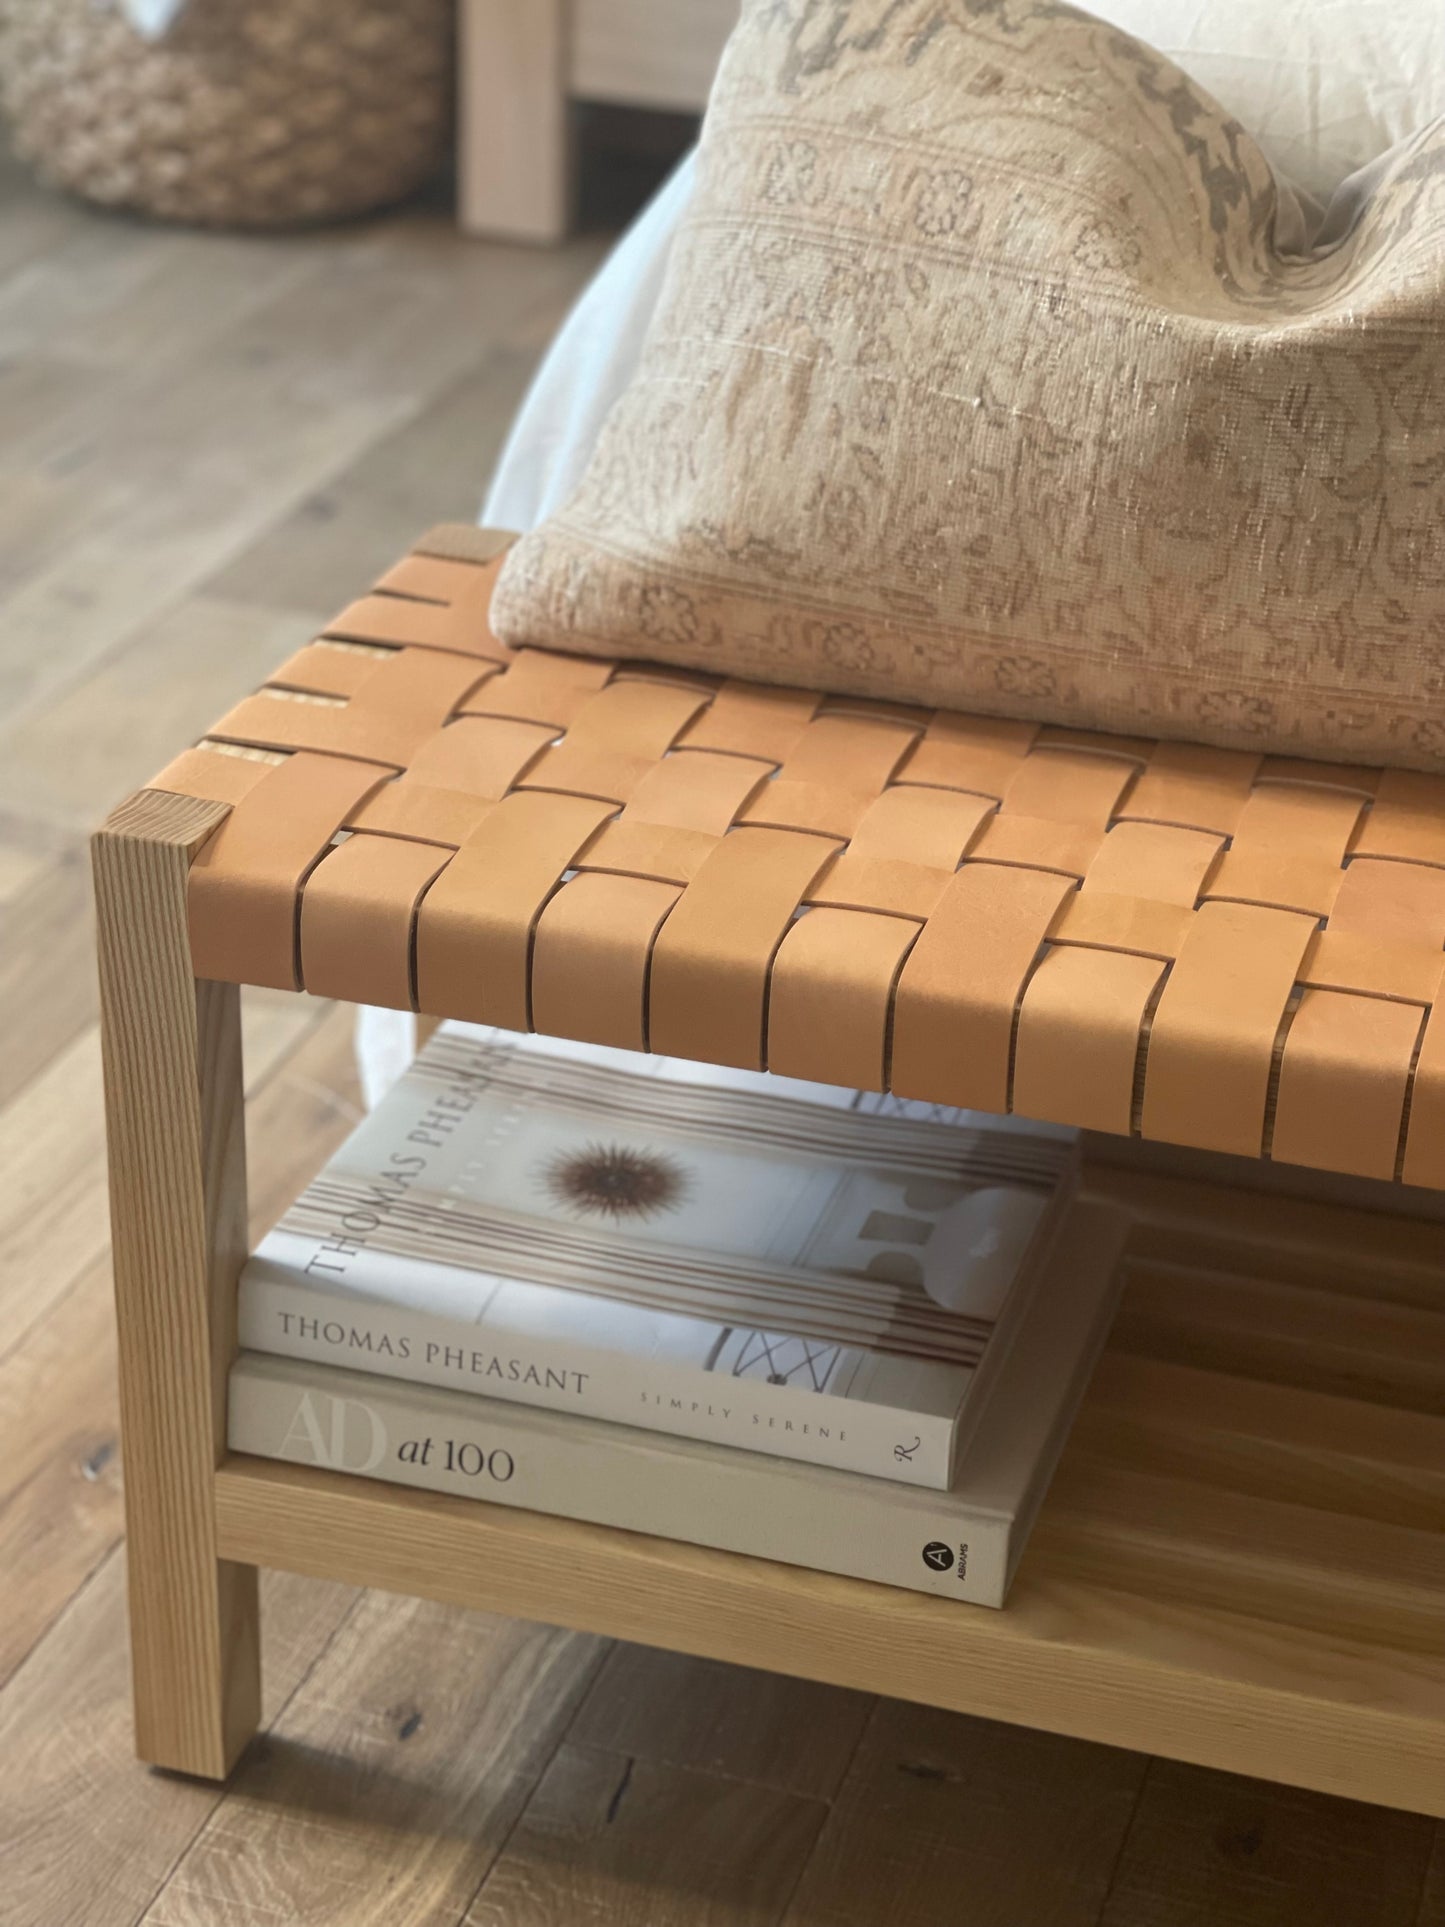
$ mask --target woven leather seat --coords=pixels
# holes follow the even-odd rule
[[[230,806],[190,871],[189,910],[197,976],[286,987],[729,1064],[1418,1184],[1445,1186],[1445,780],[910,709],[502,646],[487,627],[487,602],[507,538],[467,529],[438,529],[150,786]]]

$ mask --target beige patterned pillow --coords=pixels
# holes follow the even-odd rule
[[[1052,0],[750,0],[725,59],[705,129],[699,178],[636,378],[612,414],[576,499],[513,551],[495,605],[502,634],[579,651],[628,654],[846,692],[1242,746],[1445,769],[1445,122],[1395,152],[1353,230],[1291,254],[1280,245],[1299,213],[1251,138],[1163,57],[1100,21]]]

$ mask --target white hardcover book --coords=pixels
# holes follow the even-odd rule
[[[1092,1201],[1069,1209],[1049,1263],[950,1491],[929,1492],[715,1445],[289,1359],[246,1353],[235,1363],[230,1380],[229,1443],[233,1450],[612,1526],[1000,1607],[1112,1316],[1125,1216]]]
[[[1003,1361],[1075,1175],[1073,1136],[747,1073],[712,1071],[632,1054],[447,1024],[260,1246],[240,1281],[240,1345],[943,1489]]]

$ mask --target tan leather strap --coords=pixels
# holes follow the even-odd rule
[[[1445,1187],[1445,780],[981,719],[499,645],[486,614],[507,538],[460,528],[434,532],[156,779],[156,787],[224,803],[230,812],[191,870],[190,908],[197,973],[400,1006],[828,1081]]]

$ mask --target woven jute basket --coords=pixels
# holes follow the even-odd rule
[[[17,151],[50,180],[94,201],[180,222],[247,227],[287,226],[337,219],[396,201],[418,187],[443,158],[450,135],[454,20],[453,0],[191,0],[169,33],[154,43],[137,34],[107,0],[0,0],[0,92]]]

